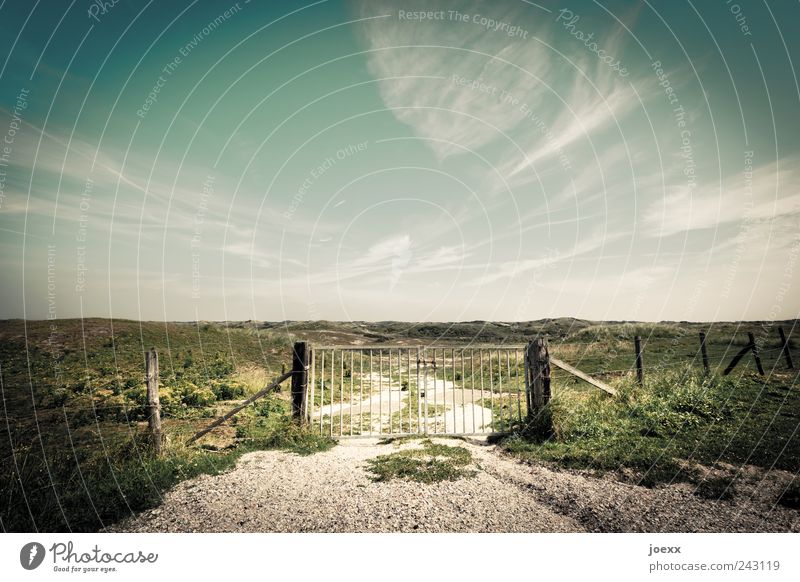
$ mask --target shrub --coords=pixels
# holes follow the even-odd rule
[[[178,414],[184,407],[179,394],[176,394],[169,388],[159,391],[159,401],[161,406],[162,416],[173,416]]]
[[[210,405],[216,401],[216,397],[211,388],[203,387],[198,386],[192,382],[185,380],[178,380],[171,388],[172,395],[184,406],[189,407],[202,407]]]
[[[216,396],[210,388],[200,387],[191,382],[181,379],[159,387],[159,399],[162,416],[180,416],[186,408],[196,408],[208,406],[216,401]],[[147,413],[147,390],[146,385],[142,383],[130,389],[126,390],[124,394],[126,409],[122,411],[122,416],[132,420],[145,418]]]
[[[130,419],[144,418],[147,405],[147,392],[146,385],[142,383],[125,391],[124,394],[126,402],[128,415]],[[162,411],[163,409],[163,395],[159,394],[162,401]]]
[[[631,413],[640,417],[646,429],[656,433],[663,433],[673,436],[683,430],[696,427],[706,423],[721,420],[726,412],[726,405],[720,394],[721,381],[701,376],[692,371],[680,371],[676,372],[660,374],[639,391],[638,399],[629,404]]]
[[[259,403],[255,405],[255,414],[265,418],[276,415],[281,415],[286,414],[287,410],[286,410],[282,401],[267,396]]]
[[[76,393],[87,393],[91,392],[92,387],[91,383],[92,381],[89,376],[84,376],[73,383],[71,387],[71,390]]]
[[[235,370],[233,363],[228,359],[226,359],[224,354],[218,352],[213,359],[207,364],[207,372],[210,378],[217,379],[223,379],[231,375]]]
[[[237,380],[225,379],[227,380],[211,380],[210,387],[217,400],[231,400],[241,398],[245,393],[245,385]]]
[[[43,404],[48,407],[58,408],[64,406],[70,398],[70,393],[68,389],[59,387],[50,389],[47,394],[47,397]]]

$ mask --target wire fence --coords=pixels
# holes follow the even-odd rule
[[[311,380],[305,399],[305,417],[314,431],[332,436],[431,434],[482,434],[507,431],[527,417],[525,346],[512,344],[453,346],[313,346],[309,371]],[[736,354],[741,360],[738,371],[762,371],[760,362],[755,368],[746,352],[751,351],[771,374],[791,367],[791,342],[778,327],[780,341],[773,336],[723,337],[707,337],[705,358],[696,334],[647,338],[640,342],[643,358],[636,358],[633,337],[588,342],[559,339],[549,341],[551,355],[590,376],[607,380],[639,373],[646,379],[667,372],[700,369],[719,374]],[[64,405],[48,403],[46,386],[25,386],[23,391],[4,391],[7,407],[0,409],[0,416],[7,427],[28,425],[35,410],[36,421],[63,409],[61,421],[74,429],[97,423],[140,424],[146,417],[143,403],[131,399],[118,379],[97,379],[86,384],[86,389],[70,395]],[[559,371],[554,377],[555,386],[583,388],[581,381]],[[217,410],[215,406],[184,407],[180,412],[209,417]],[[171,390],[168,377],[161,390]]]

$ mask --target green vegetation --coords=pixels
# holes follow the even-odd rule
[[[694,368],[687,367],[648,375],[642,388],[629,376],[616,381],[619,396],[615,398],[599,392],[556,390],[553,399],[545,411],[551,425],[551,431],[518,426],[517,433],[501,442],[507,451],[524,459],[552,462],[561,466],[602,472],[615,471],[645,485],[683,480],[697,484],[697,495],[728,498],[733,491],[730,478],[706,478],[697,465],[714,466],[720,462],[734,465],[751,464],[767,469],[778,468],[796,472],[800,466],[800,436],[796,431],[800,409],[800,393],[787,375],[775,374],[767,378],[748,373],[727,377],[705,376]]]
[[[325,343],[363,342],[437,346],[437,377],[480,390],[484,406],[493,401],[495,429],[515,431],[502,445],[521,458],[598,471],[612,471],[649,485],[683,479],[695,483],[698,495],[727,498],[737,488],[725,471],[715,469],[722,463],[784,469],[796,473],[800,467],[800,398],[796,377],[784,372],[775,327],[757,322],[706,324],[681,322],[657,324],[597,323],[566,318],[534,322],[498,323],[481,322],[413,324],[391,322],[165,323],[102,320],[0,321],[0,391],[3,419],[0,446],[4,470],[0,475],[0,529],[8,531],[93,531],[160,502],[163,491],[184,478],[227,470],[244,451],[275,447],[305,454],[328,449],[334,441],[309,434],[289,423],[289,386],[257,402],[189,448],[182,444],[199,428],[275,378],[288,363],[291,342],[299,338]],[[521,383],[521,363],[503,358],[467,359],[462,372],[458,348],[456,368],[442,365],[442,354],[468,342],[519,346],[541,332],[550,334],[550,354],[616,386],[622,394],[614,399],[554,367],[552,385],[554,399],[535,426],[520,426],[508,421],[509,412],[526,403],[507,400],[508,386]],[[144,369],[144,351],[155,345],[160,359],[160,390],[165,438],[164,457],[155,458],[146,437]],[[767,376],[755,376],[751,357],[746,357],[730,378],[703,377],[697,331],[705,331],[712,370],[718,372],[747,341],[747,331],[755,331]],[[420,472],[436,475],[467,470],[446,455],[416,453],[386,464],[387,475]],[[414,430],[419,397],[416,376],[394,357],[394,378],[405,387]],[[631,375],[634,334],[644,340],[645,387],[636,386]],[[355,379],[354,400],[359,400],[360,359],[334,362],[338,373],[344,366],[345,400],[349,399],[349,380]],[[785,506],[798,507],[798,480],[778,500]],[[354,411],[354,433],[368,432],[370,415]],[[393,427],[407,429],[407,410],[394,411]],[[349,433],[349,413],[344,413],[344,430]],[[782,322],[788,333],[796,323]],[[325,417],[323,435],[331,427]],[[386,353],[384,376],[390,367]]]
[[[237,436],[242,440],[250,440],[250,448],[261,449],[278,449],[288,451],[303,456],[326,451],[335,446],[336,441],[326,436],[317,434],[302,428],[292,421],[287,412],[272,422],[257,422],[253,424],[243,424],[240,420],[237,429]]]
[[[11,500],[2,512],[3,528],[9,531],[95,531],[142,510],[159,504],[164,491],[178,482],[204,473],[215,474],[231,468],[242,454],[260,449],[281,449],[305,455],[326,450],[334,446],[334,441],[301,430],[288,418],[289,404],[277,394],[266,398],[233,419],[234,438],[211,434],[211,444],[190,448],[184,444],[193,432],[194,425],[189,423],[165,422],[166,439],[163,457],[154,457],[145,427],[138,425],[124,425],[116,429],[104,425],[88,434],[54,426],[48,426],[47,442],[17,446],[8,472],[0,481],[4,501]],[[57,438],[65,438],[65,443],[58,447]]]
[[[399,437],[387,436],[379,440],[377,444],[383,445],[392,444],[396,446],[419,440],[427,439],[422,435],[405,435]]]
[[[2,363],[7,405],[14,413],[33,412],[34,408],[92,409],[91,422],[97,414],[103,419],[131,421],[145,418],[144,352],[152,346],[159,346],[160,395],[163,414],[168,417],[180,417],[192,414],[192,409],[206,407],[216,402],[238,398],[259,388],[249,384],[250,373],[255,367],[276,375],[278,363],[285,356],[289,343],[288,338],[213,325],[116,321],[88,319],[82,322],[78,320],[59,320],[53,323],[12,321],[0,323],[0,359]]]
[[[516,392],[510,396],[506,393],[499,395],[494,395],[490,398],[484,398],[476,401],[476,404],[492,411],[492,422],[491,426],[493,431],[503,433],[519,428],[518,418],[527,418],[527,405],[524,392]]]
[[[114,321],[89,319],[46,322],[0,321],[0,372],[5,430],[0,431],[0,449],[4,469],[0,475],[0,529],[7,531],[96,531],[138,511],[157,505],[163,492],[177,482],[204,473],[217,473],[231,467],[242,453],[263,448],[276,448],[307,454],[328,449],[334,442],[303,432],[290,422],[289,387],[258,401],[190,448],[183,443],[198,429],[279,374],[282,362],[288,361],[290,338],[273,332],[228,328],[221,325]],[[160,393],[165,440],[163,457],[154,457],[147,435],[145,416],[144,351],[151,346],[159,347]]]
[[[447,480],[451,481],[473,476],[477,471],[468,468],[473,462],[472,456],[468,450],[459,446],[452,446],[434,443],[429,439],[421,440],[421,448],[412,448],[381,456],[368,461],[368,470],[374,474],[373,480],[377,482],[387,481],[393,479],[406,479],[423,483],[434,483]]]

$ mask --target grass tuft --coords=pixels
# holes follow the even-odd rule
[[[287,418],[269,436],[262,440],[256,439],[259,448],[282,450],[305,456],[329,450],[337,444],[335,440],[327,436],[313,433],[299,426]]]
[[[447,480],[452,481],[476,475],[476,471],[467,468],[473,461],[471,453],[465,448],[434,443],[429,439],[423,439],[421,448],[407,449],[387,455],[383,455],[368,461],[368,470],[374,474],[373,481],[382,482],[394,479],[405,479],[423,483],[434,483]]]

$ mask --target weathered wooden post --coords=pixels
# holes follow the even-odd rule
[[[643,385],[644,374],[643,369],[643,358],[641,337],[637,335],[634,339],[635,347],[635,359],[637,374],[637,379],[639,384]]]
[[[764,376],[765,374],[761,361],[759,354],[758,347],[756,343],[754,335],[752,332],[748,332],[748,334],[750,345],[757,368],[760,375]]]
[[[701,353],[704,370],[705,374],[709,374],[710,368],[706,345],[706,336],[704,332],[699,332]]]
[[[526,349],[526,367],[528,374],[528,399],[529,406],[528,413],[529,417],[537,414],[551,399],[550,370],[550,362],[548,345],[546,337],[539,337],[529,343]]]
[[[307,342],[296,342],[293,347],[291,392],[292,398],[292,416],[301,423],[305,423],[306,419],[306,392],[308,388],[309,350]]]
[[[158,354],[153,346],[146,354],[146,375],[147,397],[147,407],[148,423],[153,443],[154,449],[156,455],[161,455],[162,441],[162,437],[158,383],[159,378],[158,363]]]
[[[532,348],[533,342],[528,342],[525,349],[524,356],[524,371],[525,387],[526,409],[528,418],[530,419],[532,415],[533,405],[532,393],[533,389],[532,370]]]
[[[784,332],[783,328],[779,325],[778,330],[781,341],[782,351],[785,358],[786,362],[787,369],[791,370],[794,369],[792,358],[790,353],[789,344]]]
[[[739,352],[737,352],[723,372],[723,375],[726,376],[737,366],[740,361],[748,352],[752,351],[753,342],[751,338],[749,343],[744,346]],[[750,334],[750,335],[752,339],[752,334]]]

